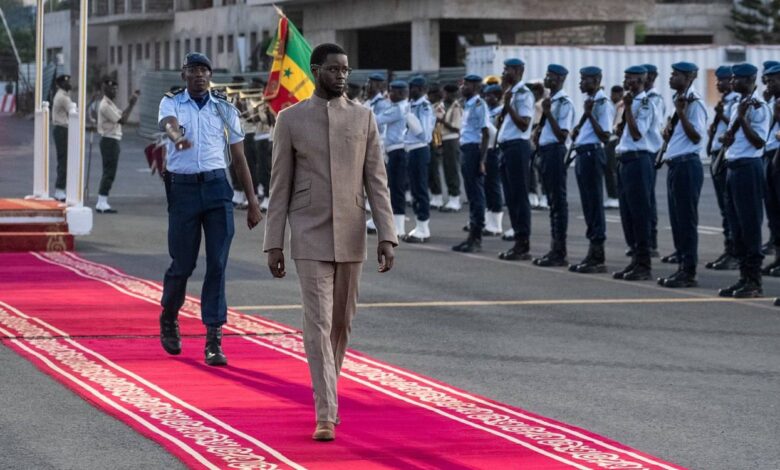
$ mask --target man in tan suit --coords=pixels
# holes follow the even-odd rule
[[[274,277],[285,277],[285,259],[283,254],[286,222],[291,226],[291,255],[295,262],[300,282],[304,310],[303,335],[314,390],[317,426],[312,439],[329,442],[335,438],[334,426],[338,423],[337,382],[351,330],[351,321],[356,311],[360,273],[366,254],[365,190],[369,200],[378,234],[377,258],[380,272],[388,272],[392,268],[397,241],[389,198],[389,194],[377,127],[372,111],[342,96],[350,70],[345,50],[334,44],[322,44],[313,49],[310,64],[316,82],[314,96],[279,113],[273,139],[273,155],[264,249],[268,254],[268,265]]]

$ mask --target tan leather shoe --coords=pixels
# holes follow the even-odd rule
[[[335,432],[334,423],[326,421],[318,421],[315,431],[312,436],[313,439],[317,441],[333,441],[335,438]]]

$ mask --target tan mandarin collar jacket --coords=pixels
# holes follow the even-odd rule
[[[286,223],[289,219],[291,231],[291,258],[296,259],[343,262],[362,262],[366,256],[365,190],[370,203],[379,241],[398,243],[394,227],[385,167],[376,124],[371,110],[341,97],[329,101],[314,95],[309,99],[298,103],[279,113],[273,136],[273,154],[269,202],[263,251],[284,247]]]

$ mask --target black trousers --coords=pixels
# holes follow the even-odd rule
[[[57,189],[66,190],[67,162],[68,129],[69,128],[55,125],[53,128],[53,135],[57,156],[57,167],[55,187]]]
[[[734,256],[739,260],[741,272],[755,275],[760,272],[761,265],[764,256],[761,249],[762,241],[762,236],[764,185],[764,170],[762,158],[742,158],[727,162],[726,190],[727,194],[727,215],[733,235]]]
[[[514,139],[500,144],[501,154],[500,164],[504,194],[508,212],[512,227],[515,233],[515,240],[526,240],[530,237],[531,229],[531,210],[528,198],[530,174],[530,158],[532,151],[530,141],[523,139]]]
[[[724,240],[724,244],[725,252],[733,254],[733,236],[730,229],[727,214],[727,198],[726,183],[727,171],[722,171],[718,174],[712,176],[713,185],[715,191],[716,199],[722,221]],[[719,152],[720,151],[714,151],[711,155],[711,162],[715,160]]]
[[[650,259],[652,203],[652,187],[655,171],[652,153],[644,151],[633,151],[624,153],[618,156],[619,193],[621,221],[626,242],[628,246],[634,250],[634,260],[638,263],[649,265]]]
[[[102,137],[99,144],[102,158],[102,174],[98,194],[101,196],[108,196],[116,176],[120,151],[120,141],[112,138]]]
[[[539,163],[540,175],[548,197],[551,234],[552,242],[561,244],[565,243],[568,225],[568,211],[566,182],[567,178],[567,172],[564,161],[567,150],[565,144],[552,144],[539,147],[536,158]]]
[[[587,228],[586,237],[592,244],[601,245],[606,239],[606,233],[605,216],[603,204],[603,198],[604,192],[603,183],[606,160],[604,149],[600,144],[589,144],[576,148],[575,170],[583,212]]]
[[[675,250],[679,257],[681,267],[687,271],[694,272],[698,261],[698,205],[703,182],[703,168],[698,154],[690,154],[677,157],[668,161],[667,189],[669,214]]]

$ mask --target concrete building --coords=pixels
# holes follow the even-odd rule
[[[654,9],[652,13],[643,25],[643,44],[670,44],[679,45],[702,44],[727,45],[735,43],[734,34],[725,27],[731,22],[730,13],[733,4],[733,0],[710,0],[706,1],[684,0],[656,0]]]

